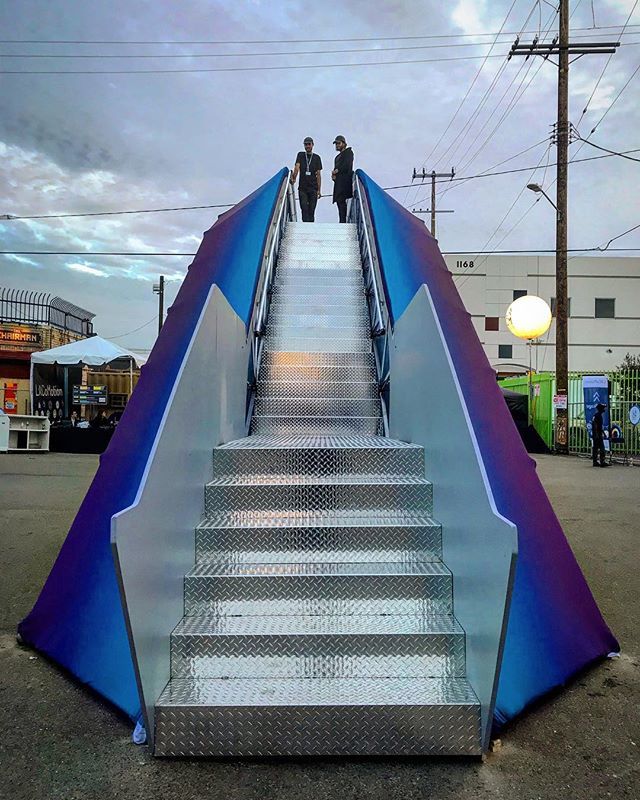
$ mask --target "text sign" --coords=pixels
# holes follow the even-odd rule
[[[73,385],[73,404],[78,405],[106,405],[108,400],[108,393],[106,385]]]
[[[640,407],[637,405],[633,405],[629,410],[628,418],[632,425],[635,426],[640,422]]]
[[[567,410],[568,406],[568,402],[567,395],[553,395],[553,406],[555,410]]]

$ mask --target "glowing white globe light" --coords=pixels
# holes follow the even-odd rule
[[[550,307],[542,298],[532,295],[525,295],[514,301],[507,310],[505,319],[509,330],[516,336],[522,339],[534,339],[543,335],[550,327],[552,316]]]

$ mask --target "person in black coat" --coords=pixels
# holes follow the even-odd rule
[[[353,196],[353,190],[352,186],[353,178],[353,163],[354,155],[352,149],[348,147],[344,136],[339,135],[334,139],[334,144],[338,153],[335,159],[334,168],[332,172],[332,178],[334,182],[333,197],[333,203],[338,204],[339,218],[339,223],[346,223],[347,211],[347,200]]]
[[[593,447],[592,453],[593,467],[607,467],[608,465],[605,460],[606,454],[604,443],[604,429],[603,414],[607,406],[602,403],[598,403],[596,407],[597,410],[592,419],[591,428]]]

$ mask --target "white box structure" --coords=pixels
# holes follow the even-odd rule
[[[0,452],[49,452],[49,441],[50,421],[47,417],[9,414],[2,414],[0,418]]]

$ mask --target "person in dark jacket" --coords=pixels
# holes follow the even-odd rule
[[[322,162],[319,156],[313,152],[314,143],[312,137],[306,137],[303,142],[304,150],[297,154],[294,168],[290,180],[293,186],[299,173],[299,200],[303,222],[314,222],[316,204],[321,195],[321,180]]]
[[[344,136],[339,135],[334,139],[334,144],[338,153],[335,159],[334,168],[332,172],[332,178],[334,182],[333,197],[333,203],[338,204],[339,218],[339,223],[346,223],[347,211],[347,200],[353,196],[352,181],[353,183],[353,163],[354,155],[352,149],[348,147]]]
[[[606,409],[606,405],[602,403],[598,403],[596,407],[596,412],[593,417],[591,425],[592,440],[593,444],[592,457],[594,467],[606,467],[610,466],[605,462],[606,453],[604,445],[604,429],[603,414]]]

